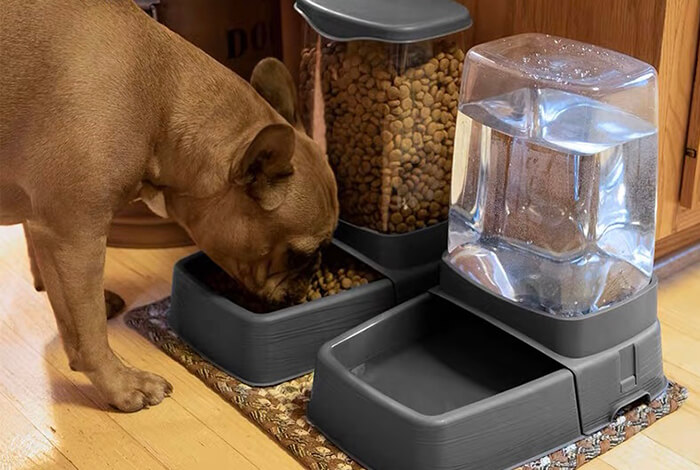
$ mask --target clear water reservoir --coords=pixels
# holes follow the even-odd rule
[[[628,297],[649,283],[652,272],[655,226],[657,169],[656,74],[650,66],[627,56],[584,44],[543,35],[522,35],[475,47],[466,58],[455,140],[449,245],[450,261],[464,276],[495,293],[535,309],[566,316],[592,313]]]

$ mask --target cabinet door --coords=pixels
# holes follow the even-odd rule
[[[700,45],[699,43],[698,53],[691,106],[691,111],[688,130],[682,180],[680,201],[682,207],[689,209],[700,209]]]

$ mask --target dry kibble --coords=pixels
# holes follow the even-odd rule
[[[332,246],[322,251],[322,260],[319,267],[312,273],[306,295],[299,303],[306,303],[356,287],[367,284],[381,278],[381,275],[351,256]],[[201,279],[217,294],[225,297],[255,313],[269,313],[291,305],[268,305],[244,292],[237,282],[217,266],[213,266],[196,273],[197,277]]]
[[[395,100],[400,98],[400,92],[398,88],[394,86],[391,86],[387,91],[387,96],[389,100]]]
[[[427,55],[429,51],[408,45],[407,61],[396,62],[391,49],[384,44],[370,41],[336,42],[324,41],[320,49],[312,47],[302,51],[300,78],[301,110],[308,115],[313,108],[314,83],[318,83],[323,97],[327,152],[337,178],[342,218],[352,223],[382,232],[408,232],[445,220],[448,213],[450,176],[458,98],[464,52],[452,42],[436,41],[433,45],[434,56]],[[303,114],[304,122],[310,130],[310,124],[317,121]],[[315,74],[320,74],[320,80],[316,80]],[[320,53],[320,64],[316,61]]]

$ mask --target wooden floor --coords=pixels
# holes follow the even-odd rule
[[[124,324],[121,317],[110,321],[109,331],[112,347],[128,363],[164,375],[174,386],[174,394],[160,405],[134,414],[122,414],[106,408],[84,377],[70,370],[57,336],[55,323],[46,296],[33,290],[20,226],[0,227],[0,469],[46,468],[87,469],[252,469],[281,470],[302,468],[294,460],[262,432],[188,372]],[[700,469],[700,265],[695,265],[662,282],[659,298],[665,371],[671,379],[681,382],[690,389],[691,397],[684,407],[624,444],[584,467],[589,470]],[[146,250],[109,249],[105,285],[122,295],[131,308],[169,295],[172,264],[192,249]]]

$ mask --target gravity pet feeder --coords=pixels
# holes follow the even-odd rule
[[[466,50],[464,31],[472,25],[468,9],[453,0],[352,0],[297,0],[294,7],[306,19],[307,25],[300,69],[300,103],[303,119],[310,134],[326,151],[338,182],[341,219],[335,237],[367,258],[370,265],[393,282],[398,302],[406,300],[437,284],[440,259],[446,247],[452,149],[454,142],[462,64]]]
[[[660,329],[656,311],[657,284],[652,274],[657,180],[657,77],[653,67],[623,54],[566,39],[528,33],[473,47],[465,59],[455,140],[448,246],[440,265],[440,285],[368,321],[324,345],[319,352],[308,417],[332,441],[367,468],[386,470],[500,469],[513,467],[552,451],[608,425],[625,406],[658,396],[667,385],[662,368]]]

